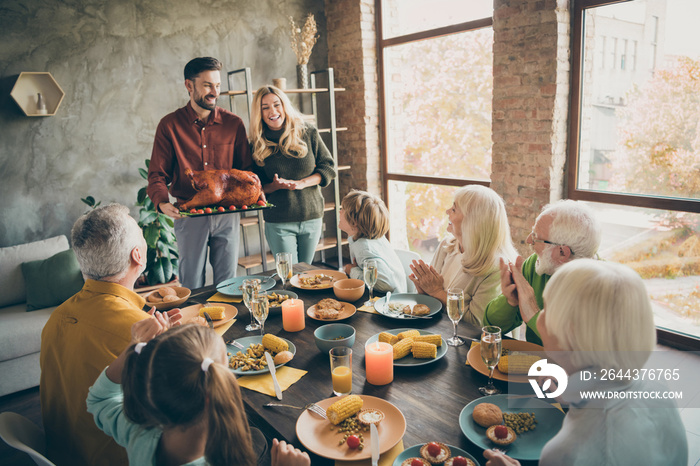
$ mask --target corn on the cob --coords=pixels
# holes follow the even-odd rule
[[[398,339],[397,335],[394,335],[387,332],[381,332],[378,337],[378,341],[381,342],[385,342],[390,344],[393,346],[398,340]]]
[[[420,336],[420,334],[419,330],[418,330],[412,329],[414,330],[410,330],[398,333],[397,337],[399,341],[404,340],[402,339],[413,337]]]
[[[438,335],[420,335],[416,337],[414,337],[414,342],[424,342],[431,343],[437,346],[438,347],[440,347],[442,343],[442,338],[440,334],[436,334]]]
[[[275,335],[271,334],[265,334],[262,339],[262,343],[266,350],[270,350],[272,353],[276,354],[282,351],[288,351],[289,347],[288,343]]]
[[[357,395],[348,395],[335,402],[327,408],[326,415],[331,423],[335,425],[352,416],[361,410],[363,405],[363,400]]]
[[[513,352],[501,357],[497,367],[502,373],[519,374],[524,374],[528,373],[530,367],[537,361],[541,359],[539,356],[521,352]]]
[[[412,347],[412,353],[414,358],[418,358],[427,359],[435,358],[437,354],[437,346],[434,344],[426,342],[414,341]]]
[[[199,317],[204,317],[204,312],[208,313],[212,320],[222,320],[225,316],[225,310],[223,306],[205,306],[199,309]]]
[[[393,347],[393,360],[400,359],[408,355],[411,351],[413,343],[413,338],[408,337],[398,341]]]

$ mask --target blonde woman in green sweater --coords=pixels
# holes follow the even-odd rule
[[[264,86],[257,90],[253,101],[249,137],[256,166],[255,171],[260,178],[268,201],[277,207],[264,212],[266,237],[272,253],[289,252],[293,254],[295,262],[311,263],[321,235],[324,200],[320,188],[327,186],[336,176],[332,156],[320,137],[317,128],[303,121],[299,111],[294,108],[284,92],[273,86]]]

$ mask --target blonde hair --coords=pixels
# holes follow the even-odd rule
[[[556,338],[560,351],[571,351],[571,365],[577,370],[589,367],[619,369],[642,368],[656,344],[656,333],[651,305],[644,283],[636,272],[620,264],[589,259],[579,259],[561,266],[549,280],[544,290],[545,314],[544,324],[548,333]]]
[[[122,376],[122,384],[124,395],[124,412],[128,419],[147,428],[156,427],[164,428],[178,426],[185,427],[199,423],[206,412],[208,428],[205,456],[209,464],[220,466],[235,464],[240,465],[255,465],[255,460],[250,433],[239,387],[234,376],[227,367],[217,362],[211,363],[205,373],[201,367],[203,359],[208,357],[216,361],[221,359],[222,340],[216,333],[204,327],[191,324],[172,328],[151,341],[137,353],[131,348],[128,353]]]
[[[306,156],[308,148],[302,138],[305,128],[301,113],[294,108],[286,94],[275,86],[263,86],[257,90],[252,104],[249,140],[252,146],[253,158],[258,166],[264,166],[264,160],[278,150],[283,154],[291,157],[302,158]],[[267,125],[262,121],[262,99],[269,94],[275,94],[280,100],[286,115],[282,134],[278,142],[274,142],[267,139],[263,133]]]
[[[454,196],[454,202],[463,215],[461,226],[461,242],[464,250],[461,262],[466,271],[475,276],[483,276],[498,268],[499,264],[499,258],[509,261],[514,259],[517,254],[512,242],[507,215],[503,199],[492,189],[479,185],[469,185],[458,189]]]
[[[389,215],[385,203],[378,197],[364,191],[357,190],[353,190],[344,197],[341,204],[345,216],[350,224],[358,230],[355,240],[362,238],[375,239],[383,237],[389,230]]]

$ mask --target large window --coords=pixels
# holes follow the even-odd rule
[[[607,5],[608,1],[575,2],[573,86],[569,164],[569,198],[593,202],[606,226],[606,258],[627,264],[637,270],[647,283],[655,309],[657,326],[700,336],[700,216],[700,130],[700,31],[693,20],[700,16],[700,3],[695,0],[638,0]]]
[[[377,10],[380,16],[379,49],[382,75],[383,129],[385,189],[392,218],[391,240],[395,247],[414,250],[429,259],[446,226],[445,210],[452,204],[452,194],[456,186],[477,183],[488,185],[491,171],[492,56],[493,34],[491,27],[492,2],[487,0],[377,0]]]

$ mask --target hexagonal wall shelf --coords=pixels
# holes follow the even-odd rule
[[[21,72],[11,92],[12,97],[27,116],[53,116],[57,111],[64,97],[65,93],[53,77],[50,72]],[[46,108],[45,112],[38,110],[38,93],[42,95]]]

